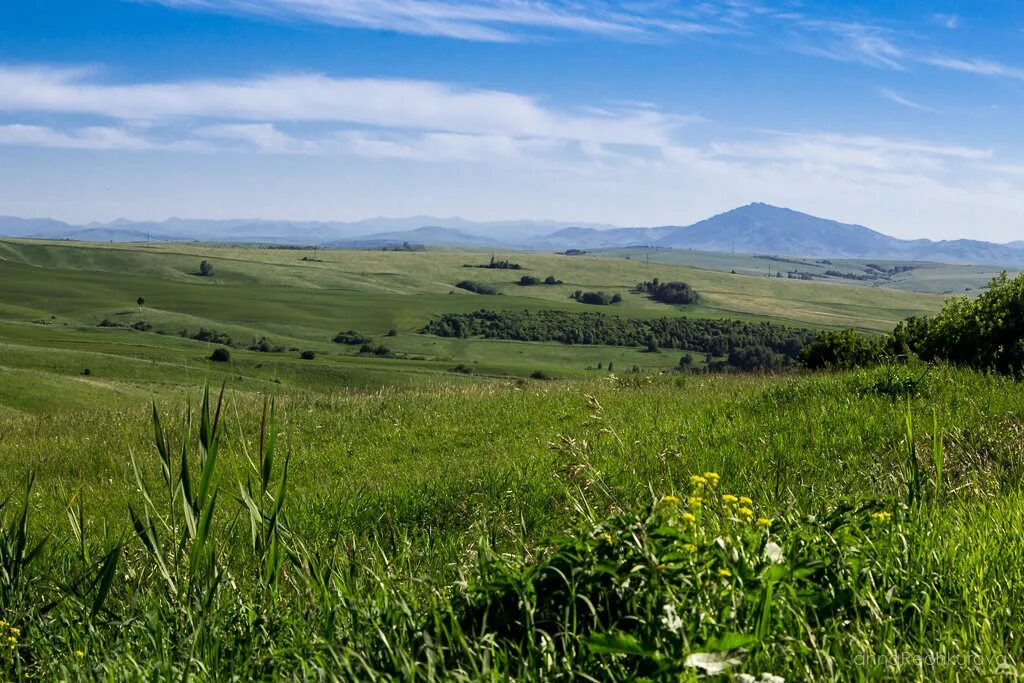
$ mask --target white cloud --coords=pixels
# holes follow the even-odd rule
[[[432,81],[372,79],[338,79],[316,74],[278,75],[231,81],[211,80],[109,84],[82,70],[41,67],[0,67],[0,110],[96,115],[128,121],[155,121],[181,119],[214,119],[264,123],[269,121],[328,122],[420,131],[660,147],[671,143],[675,129],[700,118],[670,114],[648,109],[576,113],[549,108],[530,97],[504,91],[469,89]]]
[[[933,21],[942,26],[949,29],[957,29],[961,24],[961,19],[958,15],[952,14],[947,14],[937,13],[932,15]]]

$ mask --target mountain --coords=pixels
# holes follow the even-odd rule
[[[664,236],[653,242],[655,246],[716,251],[735,251],[747,253],[767,253],[822,257],[842,257],[857,258],[869,254],[874,257],[891,248],[896,239],[862,226],[847,224],[761,203],[753,203],[712,217],[686,227],[670,228]]]
[[[808,257],[930,261],[1010,266],[1024,266],[1024,241],[1001,244],[966,239],[934,241],[925,239],[901,240],[860,225],[844,223],[762,203],[752,203],[686,226],[669,225],[649,228],[551,221],[502,221],[476,222],[456,217],[442,218],[419,216],[400,218],[376,218],[353,222],[246,219],[194,219],[172,218],[162,221],[132,221],[123,219],[107,223],[73,225],[56,220],[0,217],[0,236],[103,241],[181,240],[318,245],[352,248],[376,248],[409,242],[413,244],[539,250],[595,249],[637,246]]]
[[[372,234],[351,239],[331,241],[324,244],[330,247],[371,248],[401,244],[405,242],[416,245],[471,246],[482,247],[498,247],[505,246],[502,242],[488,237],[473,234],[455,229],[436,226],[425,226],[414,229]]]

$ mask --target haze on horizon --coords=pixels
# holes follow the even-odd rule
[[[185,217],[352,221],[377,216],[454,215],[473,220],[547,219],[633,226],[684,225],[756,200],[870,228],[902,238],[1016,240],[1024,234],[1024,145],[1018,133],[1024,95],[1024,8],[1009,0],[981,3],[801,3],[737,0],[670,4],[500,0],[489,2],[346,0],[12,0],[0,6],[0,214],[56,218],[73,222]]]

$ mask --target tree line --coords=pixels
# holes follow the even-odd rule
[[[443,337],[467,338],[477,336],[493,339],[558,342],[566,344],[578,344],[643,347],[654,353],[662,349],[679,349],[702,352],[713,356],[724,357],[723,367],[756,370],[779,369],[793,365],[799,357],[803,347],[814,340],[815,334],[812,330],[788,327],[767,322],[748,322],[736,320],[681,318],[635,319],[590,312],[571,312],[547,310],[502,312],[486,310],[470,313],[449,313],[430,320],[421,332]]]

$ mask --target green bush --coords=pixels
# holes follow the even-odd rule
[[[212,353],[209,360],[216,362],[226,362],[230,361],[230,351],[225,348],[216,348]]]

